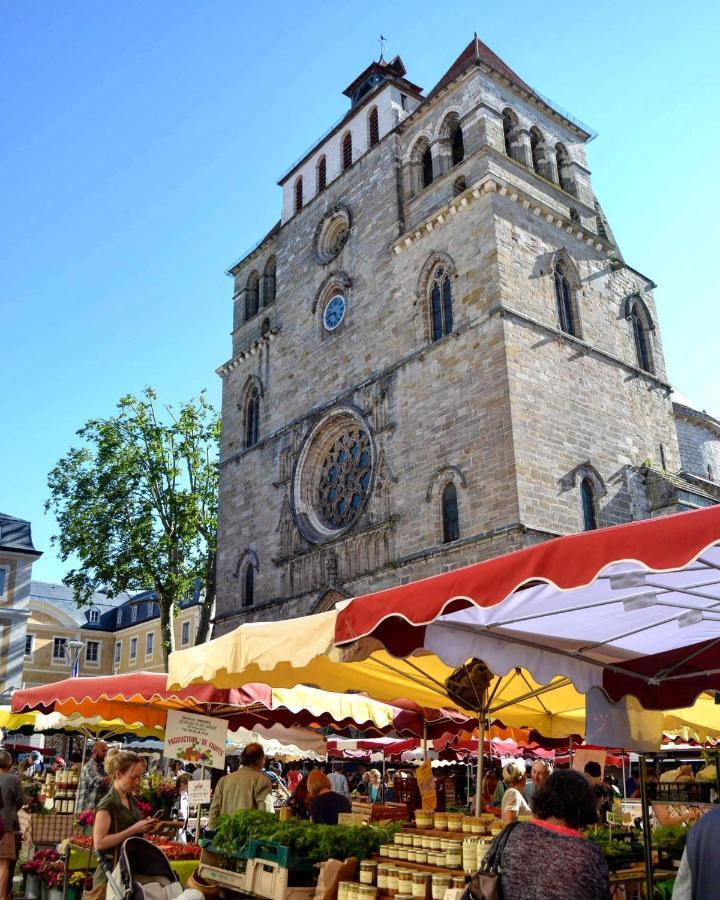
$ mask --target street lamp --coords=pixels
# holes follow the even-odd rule
[[[66,643],[66,655],[70,669],[71,678],[79,675],[79,660],[80,654],[84,646],[84,642],[80,640],[68,640]]]

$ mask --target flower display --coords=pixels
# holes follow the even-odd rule
[[[86,827],[87,826],[91,826],[94,824],[95,816],[95,810],[85,810],[78,815],[77,820],[78,825]]]

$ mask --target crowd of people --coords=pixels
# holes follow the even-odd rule
[[[492,844],[499,856],[502,894],[521,900],[552,896],[557,885],[562,882],[564,900],[608,900],[609,880],[606,862],[599,848],[583,836],[581,828],[601,822],[621,792],[616,779],[596,762],[588,762],[582,772],[565,769],[555,770],[546,760],[536,759],[528,770],[522,760],[508,762],[501,770],[487,769],[480,788],[483,808],[496,808],[506,829]],[[0,900],[7,898],[12,861],[16,858],[17,811],[26,801],[19,775],[41,777],[72,767],[79,772],[78,811],[96,810],[93,839],[96,850],[112,857],[127,837],[147,834],[157,827],[157,816],[142,815],[135,798],[138,786],[149,766],[161,768],[162,760],[149,760],[134,751],[110,748],[105,741],[97,740],[81,768],[80,758],[44,757],[36,750],[15,762],[7,751],[0,750],[0,817],[5,831],[0,843]],[[285,809],[285,814],[320,824],[337,824],[341,813],[350,811],[353,798],[373,803],[392,800],[393,774],[362,766],[292,764],[284,769],[278,762],[268,762],[259,743],[245,746],[236,769],[213,779],[213,792],[207,824],[212,830],[220,815],[247,809]],[[714,849],[720,830],[720,809],[703,818],[702,828],[692,830],[677,882],[677,896],[682,899],[705,895],[696,893],[715,875]],[[176,783],[178,816],[188,822],[188,782],[202,773],[172,760],[161,771]],[[692,824],[700,815],[692,806],[652,804],[658,824]],[[693,768],[685,764],[657,775],[651,772],[650,780],[671,781],[693,780]],[[640,793],[637,772],[631,768],[624,790],[628,798]],[[94,877],[99,899],[105,888],[105,873],[99,867]],[[467,798],[469,811],[474,808],[474,797]]]

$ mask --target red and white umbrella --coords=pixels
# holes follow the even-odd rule
[[[474,657],[481,658],[492,671],[503,675],[519,664],[541,685],[563,675],[584,693],[597,686],[616,702],[631,693],[648,709],[666,709],[690,705],[703,690],[720,690],[720,506],[567,536],[473,565],[354,599],[338,609],[335,642],[358,658],[364,647],[382,647],[395,657],[409,657],[425,650],[452,667]]]

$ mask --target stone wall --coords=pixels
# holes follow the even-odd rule
[[[677,471],[679,454],[650,280],[625,265],[599,230],[581,132],[478,68],[422,105],[304,207],[236,269],[236,310],[249,273],[277,255],[277,300],[247,324],[236,311],[232,358],[224,367],[218,568],[218,633],[242,621],[302,615],[332,602],[477,561],[582,527],[579,483],[586,475],[597,485],[601,525],[626,521],[649,514],[639,467],[647,460]],[[316,431],[340,409],[370,435],[373,463],[371,487],[351,527],[318,541],[301,505],[315,502],[314,489],[299,478],[310,457],[320,467],[324,450],[313,450]],[[572,164],[572,190],[563,189],[551,167],[539,177],[525,153],[534,127],[541,129],[547,150],[562,141]],[[428,287],[438,264],[451,275],[453,333],[433,342]],[[626,300],[641,295],[651,320],[653,374],[638,369]],[[318,262],[313,245],[324,217],[340,207],[352,222],[346,244],[330,262]],[[559,254],[570,273],[579,324],[577,337],[560,332],[552,271]],[[441,496],[450,481],[457,487],[460,538],[443,545]],[[251,449],[244,448],[244,402],[253,386],[261,393],[260,440]],[[420,138],[431,146],[435,178],[430,186],[418,190],[415,149]],[[325,302],[338,290],[347,301],[343,324],[330,333],[321,325]],[[461,123],[466,157],[454,167],[448,155],[448,115]],[[508,105],[517,119],[516,158],[506,155],[501,116]],[[251,565],[254,576],[254,603],[243,609],[244,574]]]
[[[680,463],[683,471],[711,481],[720,481],[720,426],[712,419],[697,412],[680,407],[675,404],[675,418],[680,454]]]

